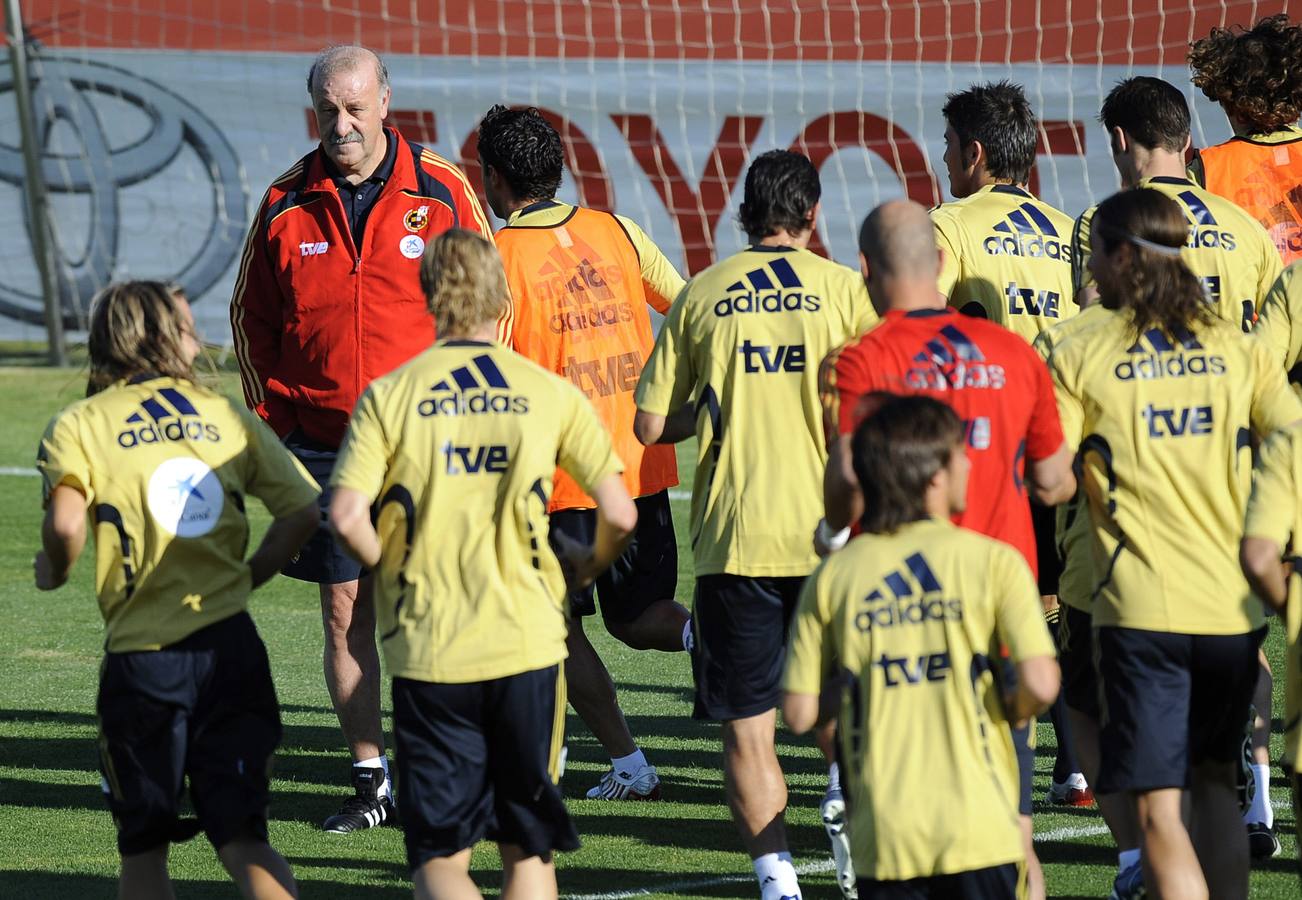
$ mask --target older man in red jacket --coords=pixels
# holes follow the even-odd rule
[[[385,374],[430,346],[436,336],[419,283],[419,267],[425,244],[451,227],[467,228],[491,239],[491,229],[470,185],[459,168],[383,125],[391,94],[387,69],[375,53],[354,45],[324,49],[309,71],[308,84],[322,142],[273,183],[262,200],[247,237],[231,307],[231,322],[246,400],[271,426],[322,485],[326,485],[356,400],[371,380]],[[380,672],[375,640],[375,612],[368,578],[322,528],[284,571],[289,576],[319,584],[325,634],[324,676],[352,758],[354,795],[323,824],[326,831],[344,833],[379,825],[394,815],[380,716]],[[330,497],[327,489],[320,500],[324,509]]]

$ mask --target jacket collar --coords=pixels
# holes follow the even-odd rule
[[[393,170],[381,192],[381,196],[397,191],[406,190],[417,191],[415,165],[410,148],[397,130],[386,126],[384,130],[387,138],[394,150]],[[310,192],[338,193],[334,180],[326,164],[323,150],[319,145],[310,156],[304,190]]]

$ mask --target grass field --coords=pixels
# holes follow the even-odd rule
[[[68,587],[45,595],[31,587],[31,558],[38,545],[39,481],[13,471],[31,466],[37,442],[49,415],[84,391],[84,376],[76,371],[0,368],[0,486],[0,579],[11,586],[0,608],[0,896],[11,898],[103,898],[114,894],[117,862],[112,824],[101,799],[94,746],[94,694],[103,633],[92,592],[91,559],[81,560]],[[572,714],[568,724],[569,766],[563,787],[584,842],[583,849],[558,859],[562,896],[606,898],[649,895],[699,898],[756,897],[756,885],[723,803],[717,728],[690,720],[691,676],[685,655],[632,652],[608,638],[598,621],[589,621],[589,631],[615,677],[630,725],[664,779],[665,803],[619,805],[580,799],[606,766],[601,749]],[[272,804],[271,839],[293,864],[304,897],[373,898],[410,896],[399,831],[387,828],[342,838],[320,833],[318,823],[338,807],[349,766],[322,681],[320,618],[314,589],[279,578],[255,595],[252,610],[270,653],[285,719],[285,739],[277,759]],[[1052,897],[1104,897],[1117,859],[1095,810],[1057,810],[1036,803],[1037,842]],[[825,780],[825,769],[810,742],[779,731],[779,749],[790,786],[789,833],[807,898],[836,898],[817,808]],[[1271,788],[1284,854],[1253,871],[1252,897],[1297,898],[1295,823],[1279,778]],[[171,858],[179,897],[227,897],[235,893],[203,839],[174,847]],[[1046,793],[1055,750],[1053,731],[1040,726],[1036,801]],[[474,856],[475,875],[487,894],[496,894],[496,853],[485,845]],[[678,598],[691,603],[691,561],[682,559]],[[1274,626],[1267,648],[1277,671],[1282,671],[1280,632]],[[674,503],[682,547],[687,504]],[[1283,686],[1276,684],[1276,733]],[[260,527],[267,522],[259,507],[252,511]]]

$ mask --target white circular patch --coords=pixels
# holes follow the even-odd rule
[[[168,532],[178,537],[189,538],[203,536],[214,529],[224,507],[224,493],[221,483],[213,471],[203,461],[190,457],[178,457],[166,461],[159,465],[150,478],[147,497],[150,510],[155,520]]]
[[[418,235],[406,235],[400,240],[399,249],[403,256],[409,259],[417,259],[422,256],[425,246],[425,240]]]

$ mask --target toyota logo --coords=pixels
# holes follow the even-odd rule
[[[123,234],[123,189],[157,178],[188,147],[195,153],[207,178],[207,186],[187,178],[170,189],[178,192],[211,191],[211,212],[205,227],[191,221],[163,221],[151,210],[148,217],[158,251],[157,268],[167,273],[161,277],[179,282],[193,299],[203,294],[224,274],[241,247],[247,199],[239,162],[228,140],[205,115],[182,98],[154,82],[117,67],[87,61],[37,55],[31,62],[35,132],[41,148],[41,174],[51,194],[83,194],[88,201],[84,243],[80,250],[66,246],[73,240],[56,225],[57,287],[66,327],[82,327],[90,298],[117,275]],[[42,297],[0,281],[0,314],[34,324],[44,322]],[[0,181],[21,187],[26,179],[21,148],[0,145]],[[199,249],[188,259],[167,259],[165,236],[179,230],[200,231]],[[145,125],[124,142],[117,130],[112,136],[103,128],[104,115],[114,115],[114,124],[143,115]],[[70,133],[81,146],[77,153],[51,151],[56,128],[65,140]],[[129,117],[107,107],[111,103],[131,105],[139,113]],[[22,204],[24,223],[30,243],[32,225],[26,204]],[[13,90],[11,75],[0,81],[0,92]]]

